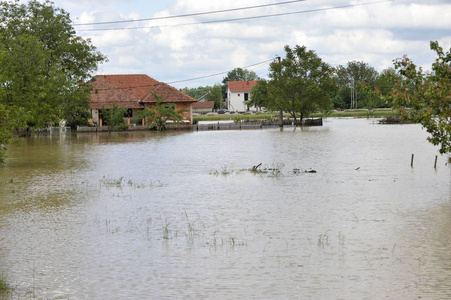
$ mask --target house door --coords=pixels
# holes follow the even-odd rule
[[[246,110],[249,111],[249,105],[248,107],[247,103],[249,99],[249,95],[248,93],[244,93],[244,99]]]

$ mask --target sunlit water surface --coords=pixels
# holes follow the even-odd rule
[[[323,127],[229,131],[169,132],[160,134],[151,132],[59,135],[29,137],[20,147],[10,146],[6,166],[0,168],[0,272],[16,288],[12,298],[77,299],[415,299],[446,299],[451,297],[451,170],[446,156],[439,156],[436,170],[433,163],[438,149],[426,141],[427,133],[417,125],[379,125],[375,120],[357,119],[327,119]],[[255,173],[249,169],[261,163]],[[411,154],[415,164],[411,168]]]

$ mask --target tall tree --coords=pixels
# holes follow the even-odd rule
[[[58,64],[48,64],[49,60],[52,60],[52,53],[45,50],[45,45],[37,38],[29,34],[24,33],[13,39],[9,40],[5,43],[6,53],[0,60],[2,76],[2,82],[3,92],[0,96],[0,102],[10,108],[15,109],[20,107],[24,109],[27,114],[27,122],[29,126],[41,128],[59,122],[61,105],[63,100],[61,93],[66,87],[66,82],[65,77]]]
[[[362,83],[368,86],[374,87],[379,76],[377,71],[367,63],[360,61],[349,61],[346,67],[341,65],[336,68],[336,80],[339,87],[342,91],[342,92],[334,96],[335,105],[341,107],[345,102],[348,108],[355,108],[363,106],[366,107],[380,104],[373,101],[370,95],[366,94],[366,89],[362,88]]]
[[[98,64],[105,61],[106,57],[97,51],[89,39],[85,40],[77,36],[72,26],[72,22],[68,13],[61,9],[54,7],[52,1],[46,0],[43,4],[35,0],[22,4],[16,1],[0,1],[0,42],[4,47],[5,54],[0,61],[1,70],[3,74],[1,84],[4,92],[0,95],[0,102],[10,107],[24,107],[28,117],[27,122],[30,127],[42,127],[57,123],[62,119],[69,121],[69,125],[75,126],[84,121],[89,114],[89,90],[86,84],[91,78],[92,73],[97,70]]]
[[[224,77],[222,83],[226,85],[228,81],[250,81],[257,80],[258,78],[257,74],[255,72],[240,68],[236,68],[227,73],[226,77]]]
[[[431,143],[440,147],[440,153],[451,153],[451,48],[445,53],[442,47],[439,46],[438,42],[430,42],[430,48],[438,54],[435,61],[432,65],[432,73],[426,73],[411,60],[406,56],[400,59],[394,61],[395,70],[398,70],[402,78],[398,79],[390,95],[395,107],[401,107],[401,116],[405,119],[415,122],[420,122],[430,135],[428,139]]]
[[[340,65],[336,68],[337,82],[340,88],[346,86],[350,86],[354,83],[355,84],[361,83],[363,80],[367,84],[374,86],[379,75],[375,68],[371,66],[367,63],[360,61],[349,61],[346,67]]]
[[[222,88],[220,84],[216,84],[212,87],[210,87],[210,88],[207,95],[206,96],[206,100],[209,101],[214,101],[214,106],[217,110],[218,109],[222,108],[223,98],[222,92]]]
[[[388,96],[395,85],[396,81],[399,79],[401,79],[399,74],[398,74],[394,68],[390,68],[383,70],[376,81],[375,86],[377,86],[379,90],[381,95],[386,96]]]
[[[268,82],[265,80],[261,80],[251,89],[250,94],[250,100],[247,106],[266,107],[268,106]]]
[[[223,78],[222,85],[222,91],[223,95],[226,95],[227,91],[227,82],[230,81],[253,81],[258,79],[258,78],[257,74],[253,71],[248,70],[240,68],[236,68],[227,73],[226,77]]]
[[[331,104],[330,93],[335,90],[336,86],[333,77],[333,68],[319,58],[315,52],[311,50],[307,50],[305,46],[296,45],[293,49],[288,46],[285,46],[286,57],[270,64],[270,81],[268,84],[268,108],[275,110],[282,110],[290,113],[297,124],[297,114],[300,114],[300,120],[299,124],[302,124],[303,118],[308,116],[312,112],[324,110],[329,108]]]
[[[26,126],[24,110],[22,108],[16,109],[10,109],[1,103],[0,104],[0,164],[4,163],[6,147],[12,140],[20,141],[13,135],[18,131],[25,129]]]

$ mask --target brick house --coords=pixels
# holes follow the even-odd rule
[[[253,106],[248,106],[248,102],[250,99],[250,91],[259,81],[228,81],[227,98],[227,107],[229,111],[242,112],[253,111],[257,111],[257,107]]]
[[[97,75],[91,83],[93,89],[91,92],[91,100],[92,122],[101,127],[103,122],[100,112],[101,108],[110,109],[114,104],[119,107],[126,107],[128,110],[125,118],[128,125],[132,124],[143,125],[143,121],[138,118],[140,111],[146,108],[150,108],[157,102],[152,92],[164,98],[163,102],[172,103],[176,105],[175,110],[184,109],[188,112],[184,112],[183,122],[192,124],[192,105],[196,100],[183,92],[165,83],[156,80],[147,75],[140,74],[134,75]]]

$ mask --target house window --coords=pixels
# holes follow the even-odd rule
[[[127,109],[127,110],[124,115],[125,118],[129,118],[133,117],[133,110],[131,109]]]
[[[249,94],[248,93],[244,93],[244,101],[248,101],[249,99]]]

